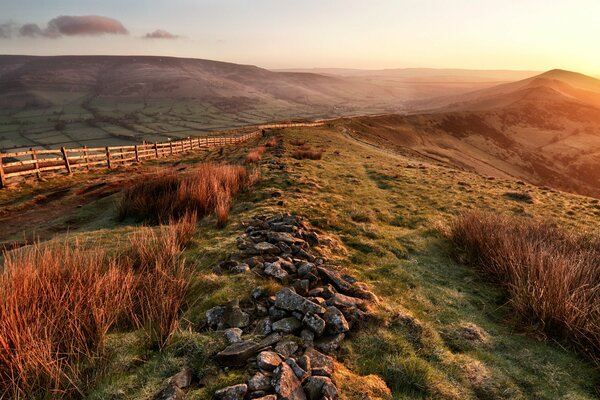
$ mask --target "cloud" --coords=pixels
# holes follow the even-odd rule
[[[19,35],[22,36],[29,37],[44,36],[44,33],[40,27],[36,24],[29,23],[29,24],[22,25],[19,29]]]
[[[0,24],[0,38],[9,39],[13,37],[17,32],[19,36],[33,38],[37,37],[56,38],[64,36],[95,36],[107,34],[120,34],[125,35],[129,33],[122,23],[112,18],[94,15],[86,16],[59,16],[49,21],[46,28],[42,29],[37,24],[31,23],[24,24],[19,27],[12,23],[8,23]]]
[[[145,40],[146,39],[176,39],[180,37],[167,31],[160,29],[159,29],[144,35]]]
[[[0,24],[0,39],[7,39],[11,38],[14,32],[15,28],[15,24],[10,22]]]
[[[129,34],[128,30],[118,21],[114,19],[106,17],[93,15],[87,16],[60,16],[51,20],[48,24],[47,32],[56,32],[62,35],[72,36],[81,35],[125,34]]]

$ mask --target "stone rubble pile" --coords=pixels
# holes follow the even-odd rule
[[[236,242],[241,254],[232,256],[217,267],[217,272],[240,273],[254,273],[280,282],[284,287],[271,297],[260,287],[254,289],[249,298],[241,302],[236,300],[206,311],[207,323],[211,329],[222,330],[228,346],[216,355],[217,362],[224,367],[245,368],[250,377],[247,382],[222,389],[215,393],[216,399],[229,400],[254,399],[271,400],[338,399],[334,378],[334,358],[342,340],[350,330],[356,329],[373,317],[368,308],[377,298],[365,285],[327,264],[327,260],[313,253],[311,248],[319,245],[319,235],[310,229],[303,219],[297,216],[286,214],[268,218],[264,217],[252,220]]]

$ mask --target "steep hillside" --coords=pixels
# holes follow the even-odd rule
[[[434,112],[405,116],[388,116],[359,118],[348,120],[348,132],[374,144],[393,147],[400,151],[417,153],[428,159],[474,171],[490,176],[518,178],[542,186],[547,186],[596,197],[600,196],[600,173],[597,167],[600,160],[600,81],[583,75],[562,71],[552,71],[523,81],[507,84],[446,100],[450,104]]]

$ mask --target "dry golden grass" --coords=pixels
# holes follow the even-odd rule
[[[200,218],[207,215],[216,214],[219,226],[226,225],[233,197],[238,193],[249,189],[258,178],[258,172],[250,172],[243,166],[225,165],[206,163],[199,166],[191,172],[183,174],[172,171],[143,177],[124,193],[119,206],[119,215],[121,219],[129,217],[152,223],[163,223],[173,219],[178,219],[188,213],[194,213]]]
[[[320,160],[322,157],[323,151],[321,150],[314,150],[308,147],[301,147],[297,149],[292,153],[293,157],[297,159],[303,159]]]
[[[101,247],[84,247],[79,244],[37,244],[4,253],[3,271],[0,280],[0,398],[17,398],[43,396],[52,393],[52,397],[80,397],[85,389],[85,368],[91,366],[101,353],[104,337],[113,326],[143,328],[152,347],[163,347],[176,329],[183,299],[189,280],[189,275],[178,255],[194,233],[196,224],[195,215],[188,215],[181,220],[155,230],[143,228],[131,236],[130,249],[120,256],[109,257]]]
[[[597,362],[600,360],[600,237],[586,235],[562,229],[557,226],[535,220],[478,212],[469,212],[455,219],[450,226],[449,237],[460,250],[464,252],[468,261],[505,286],[509,293],[511,306],[522,320],[551,337],[571,343],[582,352]]]
[[[306,142],[305,140],[293,139],[289,141],[290,143],[291,144],[295,146],[303,146],[307,143]]]
[[[246,157],[246,163],[250,164],[255,163],[256,163],[260,160],[262,156],[266,151],[266,147],[264,146],[259,146],[249,151],[249,152]]]
[[[272,138],[265,142],[264,146],[267,147],[273,147],[277,145],[277,141],[276,138]]]

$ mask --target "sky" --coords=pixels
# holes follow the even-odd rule
[[[0,54],[60,55],[65,54],[140,54],[201,58],[262,66],[266,68],[296,68],[331,67],[375,69],[421,67],[444,68],[544,70],[559,68],[600,76],[600,0],[395,0],[171,0],[167,1],[135,0],[0,0]]]

